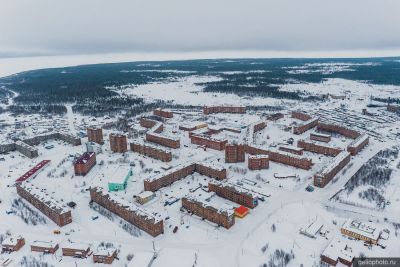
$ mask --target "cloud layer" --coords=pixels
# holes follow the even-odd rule
[[[230,50],[241,51],[323,51],[354,50],[391,50],[400,48],[400,1],[396,0],[377,1],[373,0],[250,0],[246,1],[230,0],[112,0],[67,0],[62,1],[46,0],[6,0],[0,2],[0,57],[37,55],[110,53],[133,52],[164,52],[168,53],[185,52]]]

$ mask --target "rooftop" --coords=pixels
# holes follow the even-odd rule
[[[59,214],[62,214],[67,212],[70,211],[69,207],[64,204],[61,200],[56,199],[51,195],[47,191],[46,189],[40,188],[27,181],[24,182],[18,185],[43,203],[46,206],[55,212]]]

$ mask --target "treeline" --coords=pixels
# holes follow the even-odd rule
[[[16,115],[25,114],[30,114],[34,113],[39,114],[49,114],[62,115],[68,112],[64,105],[50,104],[43,104],[41,105],[12,105],[8,107],[8,110],[12,113]]]
[[[393,103],[398,104],[400,104],[400,98],[390,98],[392,97],[384,98],[376,97],[372,97],[371,99],[378,102],[393,104]]]

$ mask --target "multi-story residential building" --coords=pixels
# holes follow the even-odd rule
[[[72,222],[72,218],[71,211],[62,201],[54,198],[51,193],[47,192],[46,189],[40,188],[34,185],[27,181],[17,184],[16,187],[18,195],[25,199],[49,218],[53,221],[59,226],[63,226],[68,224]]]
[[[96,165],[96,154],[93,152],[84,152],[79,158],[74,161],[73,166],[74,164],[74,169],[75,175],[79,175],[84,176]]]

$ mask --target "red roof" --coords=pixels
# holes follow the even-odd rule
[[[239,205],[239,207],[235,209],[235,212],[239,214],[243,214],[247,213],[249,209],[246,207],[241,205],[240,207]]]
[[[43,160],[34,167],[27,172],[16,180],[15,182],[18,183],[20,183],[30,178],[36,174],[40,170],[50,162],[50,160]]]

